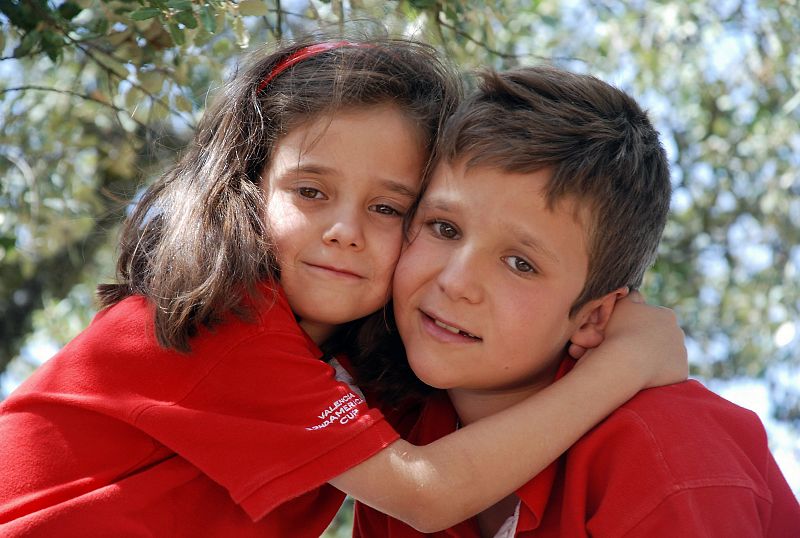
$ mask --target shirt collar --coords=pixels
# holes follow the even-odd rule
[[[515,492],[521,501],[519,520],[517,525],[516,534],[533,531],[538,528],[542,521],[545,509],[552,491],[560,463],[560,459],[554,462]],[[458,424],[458,416],[449,399],[446,392],[442,390],[434,393],[427,399],[414,425],[406,438],[415,442],[422,440],[431,442],[456,429]],[[478,527],[474,517],[445,531],[443,535],[460,538],[479,536]],[[569,372],[577,362],[570,358],[565,358],[560,365],[554,380],[558,380]]]
[[[552,463],[540,473],[516,491],[516,495],[520,498],[521,504],[519,518],[517,525],[516,533],[527,532],[537,529],[541,523],[544,516],[544,512],[553,488],[558,469],[561,463],[561,458]],[[576,361],[570,358],[566,358],[562,362],[555,377],[555,382],[568,373],[574,366]]]

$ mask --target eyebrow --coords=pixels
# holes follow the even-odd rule
[[[392,180],[388,179],[380,179],[379,181],[383,187],[390,191],[412,199],[417,197],[418,193],[417,189],[410,188],[406,185],[397,181]]]
[[[392,192],[408,198],[416,198],[418,194],[418,189],[411,188],[401,182],[395,180],[383,178],[378,178],[379,185],[383,188]],[[299,165],[288,170],[286,176],[290,175],[306,173],[321,175],[336,175],[341,172],[336,169],[316,164],[297,164]]]
[[[524,246],[548,258],[555,263],[560,263],[559,257],[551,250],[520,227],[513,225],[506,226],[509,233],[516,237],[519,242]],[[457,202],[452,202],[440,197],[432,196],[425,196],[420,203],[420,209],[427,210],[438,210],[448,213],[452,213],[458,210],[460,206]]]
[[[419,204],[421,209],[432,210],[438,210],[451,213],[456,211],[458,209],[458,205],[447,201],[446,199],[428,196],[423,196]]]
[[[521,244],[546,257],[558,264],[560,261],[557,255],[540,242],[523,230],[514,226],[510,226],[509,231],[518,238]]]

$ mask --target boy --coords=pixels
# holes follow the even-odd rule
[[[413,371],[426,384],[446,390],[453,407],[441,393],[430,397],[407,439],[418,444],[430,442],[453,429],[499,411],[550,384],[574,365],[565,352],[569,345],[591,348],[604,338],[613,309],[630,307],[616,301],[641,284],[643,273],[653,261],[668,212],[671,185],[665,153],[648,118],[628,95],[594,78],[545,67],[484,74],[481,87],[448,122],[442,137],[438,165],[411,225],[411,241],[396,270],[394,289],[396,321]],[[575,444],[559,461],[500,503],[440,536],[797,536],[800,531],[800,508],[769,452],[763,428],[756,416],[714,395],[693,380],[641,392]],[[361,505],[357,506],[355,536],[417,536],[419,532]]]

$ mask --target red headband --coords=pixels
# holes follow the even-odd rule
[[[338,41],[336,42],[327,42],[314,44],[302,48],[298,50],[278,63],[259,85],[257,92],[259,93],[266,88],[269,83],[284,71],[290,67],[310,57],[317,55],[318,53],[343,47],[359,47],[370,46],[361,43],[346,41]]]

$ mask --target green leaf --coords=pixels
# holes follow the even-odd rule
[[[25,35],[18,46],[14,49],[13,56],[17,58],[24,56],[30,53],[33,48],[40,42],[40,36],[39,31],[33,30],[25,34]]]
[[[191,11],[183,11],[178,13],[174,16],[174,20],[182,24],[188,28],[193,29],[197,27],[198,25],[197,21],[194,15]]]
[[[206,4],[200,11],[200,15],[201,21],[204,27],[208,32],[212,34],[216,32],[216,22],[213,9],[210,4]]]
[[[175,99],[175,104],[178,110],[185,112],[192,112],[192,105],[191,101],[182,95],[178,95]]]
[[[191,0],[169,0],[166,4],[168,8],[184,11],[188,11],[192,10],[192,4]]]
[[[108,30],[109,26],[109,20],[104,17],[93,20],[86,26],[90,31],[97,35],[105,35]]]
[[[553,16],[545,14],[542,14],[541,17],[542,22],[551,27],[557,27],[559,23],[559,19]]]
[[[72,2],[68,1],[58,7],[58,12],[60,16],[67,20],[71,20],[80,13],[83,9],[78,5]]]
[[[125,107],[129,110],[135,110],[145,98],[142,92],[136,88],[130,88],[125,95]]]
[[[226,17],[227,17],[225,9],[218,9],[215,14],[214,17],[216,25],[216,28],[220,30],[220,31],[224,29],[226,25]]]
[[[242,0],[239,4],[238,10],[240,15],[245,16],[260,16],[267,15],[269,11],[268,7],[263,0]]]
[[[50,31],[46,31],[42,33],[41,45],[42,43],[42,49],[53,62],[57,61],[61,54],[61,50],[64,44],[63,38],[54,32]]]
[[[250,37],[247,29],[244,24],[241,16],[235,18],[233,22],[233,26],[234,34],[236,38],[236,44],[241,48],[246,48],[249,44]]]
[[[213,34],[209,33],[204,27],[194,33],[193,38],[193,45],[198,47],[202,47],[208,43],[213,37]]]
[[[163,86],[165,77],[160,71],[150,71],[148,72],[140,73],[139,78],[141,85],[146,91],[152,94],[160,92]]]
[[[16,244],[16,238],[12,236],[0,236],[0,247],[8,251],[14,249]]]
[[[155,17],[161,14],[162,12],[159,8],[142,8],[130,13],[130,18],[137,21],[150,19]]]
[[[123,43],[131,38],[133,34],[130,29],[126,29],[119,32],[110,33],[107,37],[107,41],[111,46],[116,47],[120,46]]]
[[[217,57],[227,57],[231,54],[232,48],[232,44],[230,40],[219,39],[212,44],[212,54]]]
[[[179,46],[185,44],[185,36],[183,30],[175,23],[168,23],[168,29],[174,43]]]
[[[0,10],[9,20],[13,26],[16,26],[23,30],[29,31],[35,29],[39,21],[39,17],[35,15],[30,5],[16,5],[5,0],[0,5]]]

